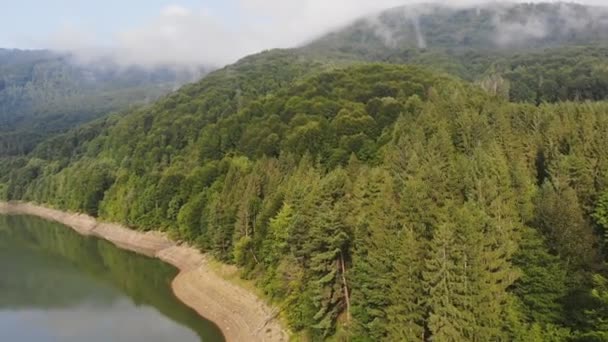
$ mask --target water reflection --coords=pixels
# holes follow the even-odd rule
[[[0,216],[0,341],[39,341],[43,342],[110,341],[148,342],[159,341],[223,341],[221,334],[215,325],[200,318],[196,313],[177,301],[170,290],[170,283],[177,271],[171,266],[158,261],[121,250],[104,241],[80,236],[68,228],[36,218],[20,216]]]

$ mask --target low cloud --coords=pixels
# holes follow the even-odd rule
[[[75,52],[81,60],[88,61],[102,56],[109,57],[122,64],[128,65],[135,64],[147,66],[176,65],[204,65],[219,66],[233,62],[246,55],[267,49],[293,47],[311,40],[331,30],[345,25],[357,18],[375,13],[388,8],[417,3],[422,1],[392,0],[235,0],[234,12],[223,17],[205,8],[194,8],[177,5],[170,5],[161,10],[159,14],[141,26],[116,33],[104,49],[90,43],[96,40],[76,28],[68,28],[57,33],[49,41],[52,48]],[[505,36],[498,38],[506,41],[511,37],[523,34],[542,35],[545,27],[541,21],[505,26]],[[438,2],[455,6],[478,4],[482,1],[446,1]],[[419,34],[418,45],[425,45],[424,37]]]
[[[241,55],[256,50],[257,38],[249,31],[240,32],[222,22],[204,9],[188,9],[177,6],[171,6],[164,9],[159,17],[142,27],[119,33],[116,38],[117,46],[115,52],[119,61],[130,64],[141,63],[145,65],[164,64],[204,64],[219,65],[232,61]]]
[[[604,32],[608,27],[608,10],[604,9],[590,9],[574,6],[570,3],[561,3],[555,8],[556,12],[551,14],[532,8],[528,9],[524,20],[515,20],[510,16],[507,8],[503,7],[499,9],[493,21],[497,32],[496,43],[500,46],[511,46],[546,38],[551,36],[559,35],[565,37],[575,32],[586,29],[593,30],[598,30]]]
[[[546,36],[548,28],[546,22],[539,18],[532,18],[524,23],[512,22],[500,22],[497,20],[498,33],[496,39],[497,45],[502,46],[507,46],[515,44],[521,41],[524,41],[532,39],[540,39]]]
[[[421,25],[426,16],[434,13],[441,16],[456,15],[458,10],[462,8],[477,10],[477,16],[481,16],[484,26],[487,21],[492,25],[484,30],[485,35],[477,35],[475,42],[482,44],[493,44],[498,48],[511,48],[525,46],[533,46],[540,41],[560,41],[579,35],[581,31],[585,31],[590,37],[599,35],[608,29],[608,9],[604,8],[579,6],[572,3],[560,2],[548,9],[542,6],[528,2],[525,6],[515,7],[505,2],[455,2],[448,6],[439,4],[428,4],[398,7],[384,15],[372,15],[365,18],[366,25],[387,48],[398,48],[404,46],[417,46],[423,48],[437,43],[429,33],[429,26]],[[445,38],[454,39],[456,44],[466,37],[462,32],[442,32],[444,41],[438,44],[445,44]]]

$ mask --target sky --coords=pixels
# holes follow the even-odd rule
[[[103,0],[94,1],[72,0],[0,0],[0,48],[47,49],[77,51],[83,60],[91,59],[102,54],[111,54],[126,64],[156,65],[169,63],[184,64],[204,64],[220,65],[232,62],[245,55],[272,48],[295,46],[351,21],[361,16],[392,7],[422,1],[418,0],[171,0]],[[476,2],[481,0],[435,0],[442,3],[457,4]],[[608,0],[581,0],[587,3],[608,5]]]

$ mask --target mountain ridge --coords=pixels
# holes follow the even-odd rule
[[[363,42],[366,47],[381,47],[385,49],[416,48],[420,49],[444,47],[480,48],[489,50],[519,48],[545,48],[561,44],[606,42],[607,38],[602,33],[608,29],[608,6],[591,6],[565,2],[547,3],[527,3],[519,4],[499,2],[468,6],[452,6],[432,3],[426,4],[401,6],[380,12],[374,15],[360,18],[353,23],[308,43],[308,47],[318,45],[332,45],[339,50],[347,47],[342,41],[354,43]]]

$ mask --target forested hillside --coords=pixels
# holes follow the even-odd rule
[[[161,229],[177,239],[188,241],[221,260],[242,267],[244,276],[254,280],[279,309],[291,329],[304,340],[409,341],[608,341],[608,273],[605,265],[608,218],[608,116],[605,51],[601,46],[567,47],[552,43],[562,35],[548,39],[550,50],[451,52],[446,63],[406,59],[373,64],[358,56],[336,56],[332,50],[321,55],[321,47],[269,51],[243,59],[148,106],[98,120],[47,140],[26,156],[0,159],[0,197],[9,200],[33,201],[68,210],[79,211],[144,230]],[[542,7],[517,6],[517,13],[545,13]],[[442,51],[429,48],[413,54],[441,56]],[[588,39],[602,37],[591,24]],[[443,66],[450,64],[467,71],[463,75]],[[563,5],[547,6],[549,15]]]
[[[291,82],[316,65],[302,62],[287,52],[275,52],[235,67],[230,67],[157,103],[154,107],[92,125],[62,137],[65,153],[41,146],[30,160],[14,161],[23,165],[4,179],[6,198],[38,201],[73,210],[79,210],[144,229],[162,228],[176,237],[190,241],[221,259],[241,265],[283,309],[292,328],[319,339],[339,333],[365,340],[415,340],[434,336],[439,340],[530,340],[535,337],[576,335],[594,332],[604,304],[593,296],[594,276],[603,272],[603,242],[597,232],[604,228],[608,158],[604,150],[608,128],[608,104],[567,103],[539,106],[511,104],[458,81],[414,67],[379,65],[364,65],[326,71]],[[247,83],[268,88],[248,88]],[[597,277],[595,286],[604,286]]]
[[[80,63],[71,55],[45,51],[35,51],[7,50],[0,49],[0,156],[21,154],[31,151],[35,145],[49,135],[68,129],[115,111],[134,105],[150,103],[181,85],[196,80],[202,74],[202,70],[175,69],[166,67],[149,69],[135,66],[129,67],[120,66],[110,61],[101,60],[94,63]]]
[[[363,18],[348,26],[327,35],[309,44],[307,48],[322,54],[331,53],[345,57],[358,56],[371,60],[395,56],[407,57],[407,52],[413,49],[430,49],[461,50],[472,49],[488,51],[538,49],[560,47],[566,45],[583,45],[607,43],[608,38],[605,33],[608,28],[608,11],[605,7],[589,6],[566,2],[546,3],[524,3],[520,4],[492,2],[464,7],[434,4],[410,5],[396,8]]]
[[[591,7],[571,3],[509,4],[492,3],[469,7],[451,7],[443,5],[421,5],[400,7],[364,18],[349,26],[322,37],[303,47],[301,52],[322,59],[349,61],[376,61],[424,65],[456,75],[464,79],[482,84],[486,89],[515,101],[536,103],[572,100],[606,100],[608,85],[608,50],[608,10],[604,7]]]

